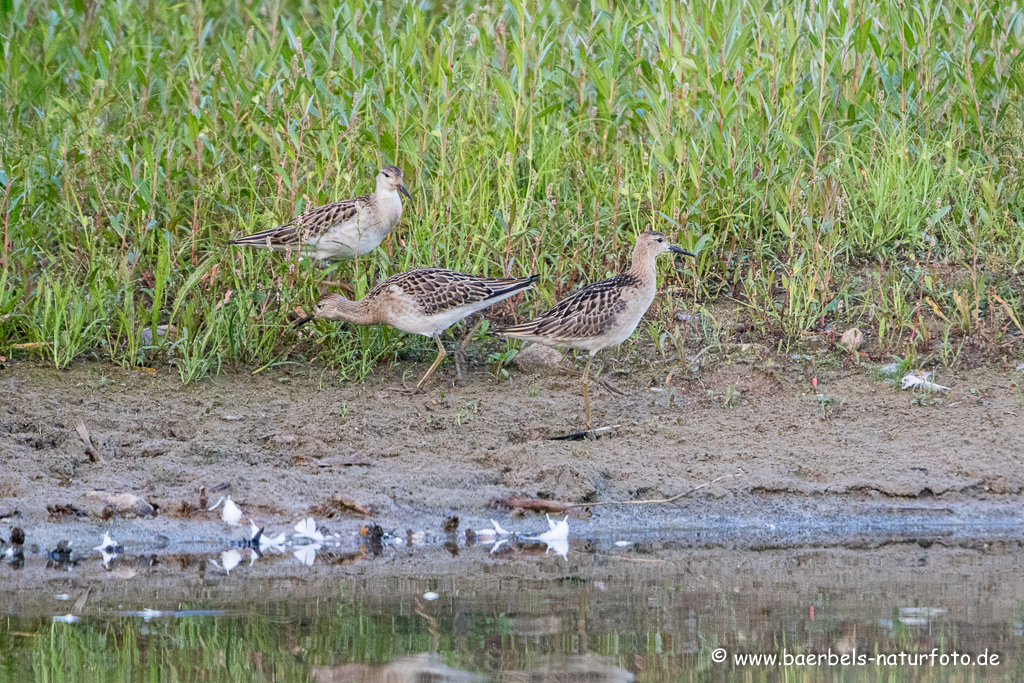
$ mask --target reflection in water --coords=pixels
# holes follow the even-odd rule
[[[1020,581],[1021,547],[1008,545],[979,551],[918,545],[860,551],[802,549],[765,552],[674,549],[665,544],[657,548],[640,544],[597,552],[576,545],[566,558],[527,553],[449,557],[441,547],[420,564],[376,561],[333,561],[327,550],[312,568],[289,575],[275,574],[273,556],[245,568],[247,549],[218,560],[233,573],[209,572],[185,556],[119,558],[111,564],[133,569],[132,581],[109,581],[94,561],[58,574],[38,561],[16,572],[4,562],[0,572],[0,683],[82,680],[82,672],[102,672],[89,680],[241,682],[532,683],[666,683],[678,681],[746,683],[883,680],[889,683],[956,683],[1024,680],[1024,582]],[[736,664],[733,655],[776,654],[929,653],[933,652],[999,653],[999,666],[865,665],[857,668]],[[275,557],[279,568],[297,567],[290,554]],[[31,591],[17,582],[42,577]]]
[[[635,679],[633,674],[616,666],[606,658],[594,655],[568,655],[543,658],[528,670],[499,672],[490,677],[455,669],[444,664],[437,654],[423,654],[399,658],[387,665],[375,666],[357,663],[331,667],[323,666],[312,667],[309,680],[318,683],[481,683],[486,680],[499,681],[503,683],[630,683]]]
[[[442,663],[438,655],[428,654],[402,657],[385,666],[371,666],[359,663],[348,664],[335,667],[312,667],[309,680],[318,683],[476,683],[484,680],[483,676],[454,669]]]
[[[585,655],[569,655],[544,658],[528,671],[519,671],[507,672],[499,679],[504,683],[630,683],[635,679],[633,674],[617,666],[608,658],[587,654]]]

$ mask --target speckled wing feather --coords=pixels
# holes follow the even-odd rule
[[[366,298],[388,295],[396,286],[406,295],[414,299],[419,305],[423,314],[432,315],[449,310],[482,302],[492,299],[499,299],[512,292],[528,288],[539,278],[535,275],[525,278],[485,278],[444,269],[415,269],[391,276],[372,290]]]
[[[289,245],[301,245],[309,240],[321,237],[331,228],[354,219],[363,207],[371,201],[371,195],[365,195],[311,208],[288,223],[243,237],[229,242],[237,245],[283,247]]]
[[[497,329],[496,333],[511,337],[534,338],[539,337],[556,341],[595,337],[605,333],[628,305],[622,294],[625,288],[633,288],[642,286],[636,277],[627,272],[608,279],[579,288],[537,318],[521,324]]]

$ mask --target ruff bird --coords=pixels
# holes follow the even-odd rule
[[[340,320],[359,325],[388,324],[404,332],[433,338],[437,345],[439,355],[416,386],[415,394],[447,355],[439,335],[449,327],[473,314],[529,288],[538,280],[536,274],[523,278],[485,278],[438,268],[428,268],[408,271],[391,276],[376,286],[360,300],[352,301],[339,294],[326,294],[315,305],[312,314],[298,321],[296,327],[314,319]]]
[[[618,345],[630,337],[653,301],[657,290],[656,259],[660,254],[671,253],[695,256],[690,252],[669,243],[662,232],[647,231],[638,235],[629,270],[606,280],[586,285],[574,291],[553,307],[536,318],[524,323],[495,329],[496,334],[541,344],[588,351],[589,357],[582,378],[582,391],[585,405],[587,429],[591,427],[590,405],[587,387],[589,373],[594,356],[601,350]]]
[[[403,172],[395,166],[386,166],[378,173],[375,193],[310,208],[302,215],[285,224],[230,241],[234,245],[271,249],[279,252],[290,251],[318,260],[332,260],[349,259],[364,255],[376,248],[398,223],[402,214],[401,194],[412,200],[403,182]]]

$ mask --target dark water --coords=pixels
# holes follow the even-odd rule
[[[871,549],[805,548],[762,551],[674,547],[671,542],[619,547],[574,542],[567,560],[526,547],[495,556],[477,548],[452,555],[440,548],[387,552],[377,556],[321,556],[313,567],[302,567],[290,556],[237,567],[229,577],[211,563],[218,555],[121,557],[105,569],[94,559],[67,568],[31,559],[19,570],[0,564],[0,681],[257,681],[406,682],[507,681],[540,682],[687,681],[1024,681],[1024,552],[1016,542],[953,548],[935,544],[900,544]],[[742,663],[735,656],[785,654],[802,657],[787,665]],[[989,664],[963,665],[963,652],[974,658],[988,650]],[[937,657],[915,663],[907,656],[934,652]],[[807,666],[806,655],[826,655],[822,662]],[[958,665],[941,663],[956,651]],[[69,614],[77,620],[66,623],[53,618]]]

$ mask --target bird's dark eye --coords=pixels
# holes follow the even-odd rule
[[[658,242],[660,243],[664,241],[664,239],[662,238],[658,238],[657,241]]]
[[[384,176],[388,178],[390,178],[390,175],[387,173],[383,173]]]

